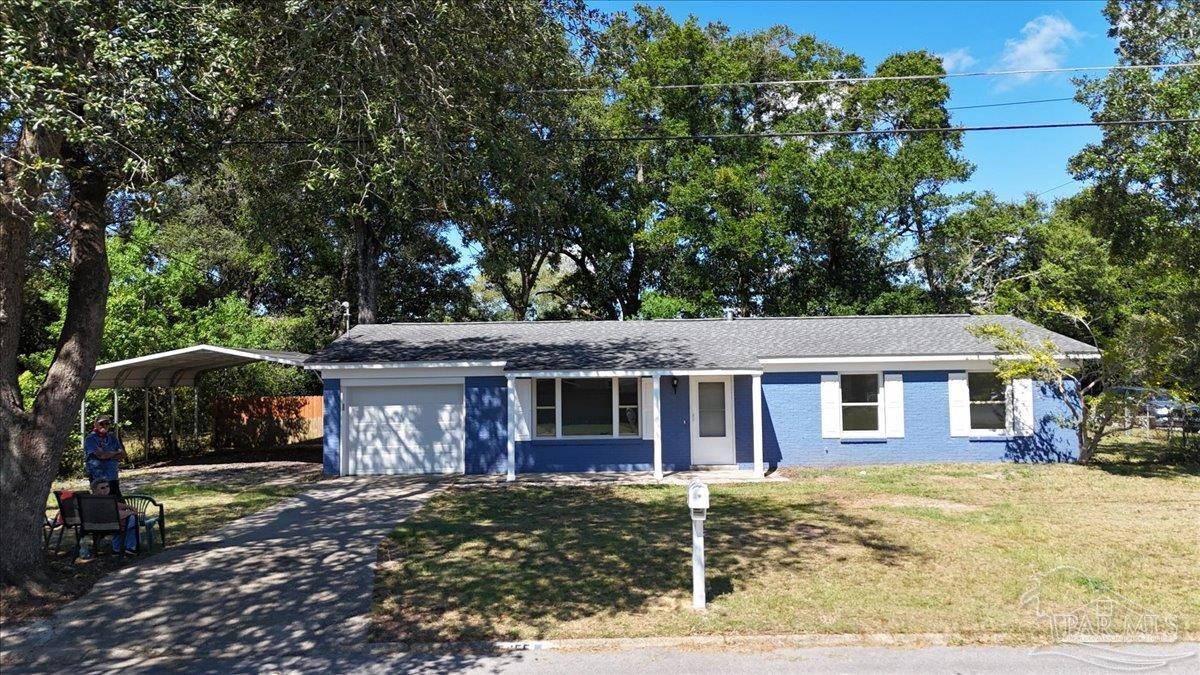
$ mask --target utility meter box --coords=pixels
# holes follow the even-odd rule
[[[698,480],[694,479],[688,484],[688,506],[692,514],[692,518],[701,520],[705,519],[706,511],[709,507],[709,491],[708,486]]]

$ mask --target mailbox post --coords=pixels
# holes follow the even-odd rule
[[[697,609],[704,609],[706,605],[704,547],[704,522],[709,504],[709,491],[707,486],[698,479],[693,479],[688,486],[688,505],[691,513],[693,549],[692,555],[693,607]]]

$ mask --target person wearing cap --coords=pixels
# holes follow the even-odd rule
[[[119,484],[119,462],[127,457],[125,449],[117,435],[111,432],[112,419],[103,415],[95,421],[92,432],[85,438],[84,446],[85,458],[85,469],[90,483],[100,480],[108,481],[110,494],[120,499],[121,495]]]

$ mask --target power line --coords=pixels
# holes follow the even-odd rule
[[[1139,64],[1037,69],[1026,69],[953,73],[823,78],[784,80],[745,81],[725,82],[649,85],[645,88],[660,90],[703,89],[710,88],[787,86],[807,84],[851,84],[878,81],[906,81],[974,77],[987,77],[1095,71],[1134,70],[1151,70],[1198,67],[1200,62],[1187,62],[1175,64]],[[603,92],[613,90],[611,86],[599,87],[547,88],[522,90],[514,89],[508,92],[516,94]]]
[[[687,135],[595,136],[577,137],[546,137],[543,142],[637,142],[695,140],[714,140],[748,138],[787,138],[851,136],[912,135],[928,133],[948,133],[1090,127],[1129,126],[1160,124],[1183,124],[1200,122],[1200,118],[1170,118],[1052,123],[912,128],[781,132],[747,132]],[[223,145],[233,146],[244,145],[258,146],[273,145],[303,145],[315,143],[338,144],[359,144],[374,140],[368,137],[353,137],[342,139],[299,138],[295,139],[231,139],[222,141]]]
[[[1038,193],[1035,196],[1035,198],[1048,194],[1055,191],[1072,184],[1077,182],[1073,179],[1056,186]]]
[[[1060,97],[1058,98],[1050,98],[1029,100],[1005,102],[998,103],[955,106],[947,107],[946,110],[960,110],[1011,106],[1033,104],[1039,103],[1069,101],[1074,100],[1074,97]]]
[[[137,244],[144,254],[153,256],[156,255],[186,266],[208,277],[209,271],[202,268],[191,262],[167,253],[160,248],[156,248],[153,243],[135,236],[130,232],[126,232],[124,238],[126,242]],[[118,233],[114,231],[111,235],[107,235],[109,230],[124,223],[133,222],[134,218],[126,220],[111,222],[106,225],[106,235],[121,238]]]
[[[797,138],[820,137],[912,135],[931,133],[955,133],[985,131],[998,131],[1119,126],[1133,126],[1145,124],[1183,124],[1200,122],[1200,118],[1174,118],[1161,120],[1149,119],[1078,122],[1002,125],[850,130],[801,131],[797,132],[749,132],[685,135],[660,135],[547,138],[547,142],[640,142],[741,139],[746,138]]]

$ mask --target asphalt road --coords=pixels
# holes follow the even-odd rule
[[[980,646],[971,647],[875,648],[853,647],[758,650],[654,649],[589,651],[531,651],[494,655],[385,653],[351,649],[334,652],[212,658],[163,657],[149,660],[135,656],[86,664],[77,672],[166,673],[499,673],[556,674],[564,673],[613,674],[659,672],[681,675],[696,673],[900,673],[1021,673],[1090,674],[1102,672],[1200,673],[1200,642],[1150,646],[1046,648]]]

